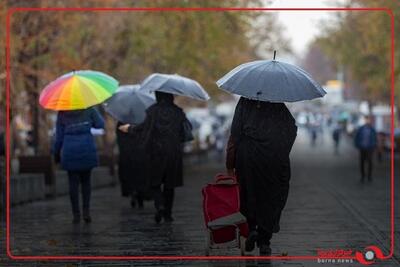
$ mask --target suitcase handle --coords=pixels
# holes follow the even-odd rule
[[[215,178],[216,180],[216,184],[236,184],[237,182],[237,181],[236,177],[227,175],[228,174],[217,174]]]

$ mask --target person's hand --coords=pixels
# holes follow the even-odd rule
[[[235,170],[233,169],[227,169],[227,174],[230,176],[235,176]]]
[[[131,124],[126,124],[119,126],[118,129],[123,132],[126,133],[128,132],[130,125]]]

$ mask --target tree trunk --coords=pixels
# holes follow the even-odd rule
[[[37,145],[37,149],[36,154],[41,155],[46,155],[50,154],[51,150],[51,136],[49,136],[49,129],[50,123],[48,117],[48,111],[44,110],[40,108],[36,108],[38,109],[38,124],[39,128],[38,133],[38,140],[40,141]],[[36,106],[40,105],[39,104],[37,99]]]

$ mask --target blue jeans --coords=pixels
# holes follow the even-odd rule
[[[77,171],[68,171],[69,181],[69,191],[73,215],[80,215],[79,198],[79,184],[81,183],[82,198],[83,204],[83,213],[89,213],[90,206],[91,186],[91,169],[87,170]]]

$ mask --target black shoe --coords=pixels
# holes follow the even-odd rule
[[[271,256],[272,251],[269,245],[261,245],[259,249],[260,256]]]
[[[258,238],[258,233],[255,231],[251,231],[245,242],[245,251],[248,252],[253,251]]]
[[[138,199],[138,207],[139,209],[143,209],[144,207],[144,203],[143,199],[139,198]]]
[[[87,223],[91,223],[92,221],[92,219],[90,215],[86,215],[88,216],[84,216],[83,218],[86,224]]]
[[[155,215],[154,218],[156,223],[159,224],[161,221],[163,217],[163,210],[158,210]]]
[[[135,208],[136,206],[136,201],[133,199],[132,198],[130,203],[132,208]]]
[[[83,218],[86,224],[87,223],[91,223],[92,220],[89,212],[88,211],[84,211],[83,214]]]
[[[259,256],[271,256],[271,249],[269,245],[261,245],[259,249]],[[269,259],[261,259],[263,260],[258,260],[258,265],[261,266],[270,266],[271,262],[271,260]]]
[[[75,224],[79,224],[80,222],[80,215],[79,214],[77,215],[73,215],[73,218],[72,223]]]

